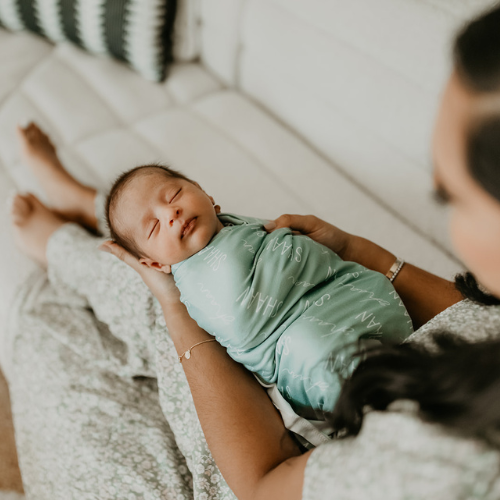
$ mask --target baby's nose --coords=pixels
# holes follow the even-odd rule
[[[181,212],[182,211],[178,208],[177,208],[170,210],[169,221],[169,226],[172,227],[174,223],[175,220],[180,216]]]

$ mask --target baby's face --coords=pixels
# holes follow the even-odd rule
[[[170,265],[183,261],[204,248],[218,231],[223,227],[218,218],[211,198],[196,184],[180,179],[167,177],[161,173],[154,172],[144,175],[140,175],[133,179],[124,189],[115,208],[113,217],[116,228],[135,242],[143,255],[141,262],[164,272],[170,272]]]

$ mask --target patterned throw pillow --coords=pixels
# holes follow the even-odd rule
[[[148,80],[161,81],[165,78],[167,64],[172,60],[172,32],[176,8],[176,0],[0,0],[0,24],[6,28],[15,31],[27,29],[47,38],[53,42],[70,41],[92,53],[105,54],[127,63]]]

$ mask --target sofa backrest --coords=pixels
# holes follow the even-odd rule
[[[431,136],[440,95],[450,71],[452,39],[464,21],[497,2],[486,0],[202,0],[201,5],[201,54],[203,63],[225,83],[240,89],[263,105],[294,130],[349,177],[411,225],[445,248],[449,248],[445,227],[445,214],[429,200],[432,180]]]

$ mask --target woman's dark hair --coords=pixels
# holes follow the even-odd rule
[[[469,272],[456,275],[455,280],[455,288],[461,293],[464,298],[485,306],[491,306],[500,305],[500,300],[496,297],[481,290],[474,276]]]
[[[469,170],[473,178],[490,194],[500,201],[500,49],[500,7],[497,7],[466,25],[457,37],[453,51],[455,68],[462,83],[470,90],[485,97],[496,98],[497,102],[481,113],[469,125],[467,145],[467,161]]]
[[[412,342],[398,346],[385,346],[360,354],[361,363],[344,385],[336,407],[329,419],[335,428],[347,435],[356,435],[361,427],[365,408],[385,410],[389,404],[398,399],[414,400],[419,406],[422,418],[457,430],[463,434],[472,434],[489,440],[500,431],[500,331],[499,340],[468,343],[441,334],[436,340],[438,351],[427,351]],[[470,91],[495,100],[491,110],[478,115],[468,129],[467,152],[468,168],[473,178],[491,195],[500,201],[500,5],[466,25],[456,38],[454,49],[454,62],[459,79]],[[455,285],[464,297],[485,305],[500,305],[500,300],[480,289],[473,275],[466,273],[455,278]]]
[[[462,434],[473,435],[492,441],[500,430],[500,339],[475,343],[468,343],[446,334],[435,335],[434,340],[438,347],[436,352],[427,350],[415,343],[409,343],[398,346],[378,348],[364,353],[364,359],[344,386],[336,406],[329,419],[335,429],[346,435],[357,435],[361,427],[364,413],[367,407],[374,410],[386,410],[391,403],[400,399],[413,400],[419,404],[421,418],[425,420],[439,423],[457,430]]]

